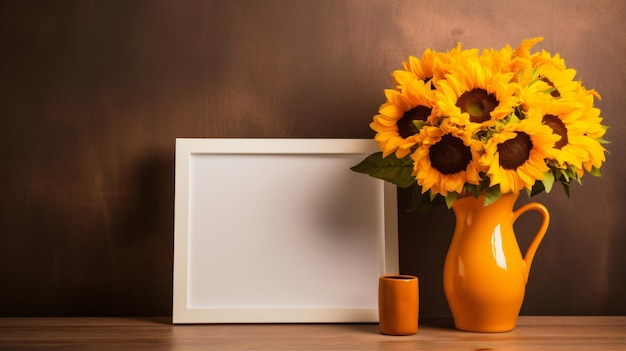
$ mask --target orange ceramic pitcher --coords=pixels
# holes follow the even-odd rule
[[[456,327],[462,330],[478,332],[504,332],[514,329],[522,304],[533,258],[549,224],[549,211],[542,205],[535,202],[524,205],[516,210],[512,210],[519,194],[506,194],[490,205],[484,206],[484,195],[477,198],[471,195],[458,198],[452,206],[456,217],[456,228],[444,263],[444,290]],[[538,211],[542,217],[541,225],[523,257],[513,230],[513,223],[524,213],[531,210]]]

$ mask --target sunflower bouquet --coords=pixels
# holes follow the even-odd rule
[[[451,207],[458,196],[468,194],[476,195],[485,194],[485,205],[497,200],[502,194],[526,191],[529,196],[551,191],[554,183],[561,182],[568,196],[572,180],[580,183],[585,172],[599,177],[599,170],[605,160],[604,135],[607,128],[601,124],[600,110],[594,106],[594,100],[601,97],[595,90],[584,87],[581,81],[575,80],[576,70],[567,67],[559,54],[552,55],[545,50],[531,54],[531,48],[544,38],[539,37],[523,41],[517,49],[506,46],[500,50],[462,49],[460,45],[445,53],[427,49],[420,58],[410,56],[403,69],[392,72],[395,87],[385,90],[386,102],[381,105],[370,126],[376,132],[375,139],[381,151],[367,157],[352,170],[385,180],[404,188],[412,188],[412,200],[408,210],[426,210],[438,203]]]

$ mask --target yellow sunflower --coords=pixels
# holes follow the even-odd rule
[[[550,150],[559,137],[553,134],[551,129],[547,126],[530,119],[525,119],[516,124],[512,122],[502,126],[501,131],[494,133],[485,145],[485,151],[478,163],[487,169],[485,173],[490,181],[490,186],[499,185],[501,194],[512,192],[516,193],[525,188],[531,190],[536,180],[542,180],[549,169],[544,160],[550,156]]]
[[[520,58],[527,58],[531,57],[530,50],[533,46],[539,42],[543,41],[544,37],[536,37],[534,38],[526,39],[522,41],[515,52],[514,51],[514,56]]]
[[[441,60],[448,68],[452,67],[458,63],[465,61],[472,57],[478,57],[478,49],[474,48],[475,49],[464,49],[461,47],[461,43],[457,43],[455,48],[447,52]]]
[[[580,120],[581,110],[575,106],[562,102],[558,98],[549,102],[533,105],[527,112],[527,118],[536,122],[547,126],[551,129],[553,134],[559,136],[553,147],[549,151],[549,157],[551,165],[561,169],[567,169],[569,165],[581,170],[583,162],[590,161],[588,150],[590,138],[585,135],[588,124]]]
[[[400,90],[406,84],[407,80],[411,80],[416,78],[425,82],[429,82],[435,76],[435,69],[441,57],[441,54],[432,50],[428,49],[423,54],[421,60],[413,56],[409,56],[409,62],[403,62],[404,70],[397,70],[392,73],[392,75]]]
[[[554,89],[550,93],[551,96],[558,98],[566,94],[578,91],[580,87],[580,83],[574,80],[576,73],[575,69],[566,68],[564,61],[560,58],[558,54],[553,57],[545,51],[532,58],[534,73],[537,78],[546,83]]]
[[[414,168],[413,173],[418,183],[422,188],[422,193],[430,192],[432,196],[439,194],[445,197],[450,192],[463,193],[465,183],[478,185],[480,180],[480,168],[478,162],[483,145],[478,141],[471,138],[471,134],[461,129],[449,128],[451,132],[446,132],[444,129],[432,126],[424,126],[418,136],[419,146],[411,156],[414,162]]]
[[[526,70],[538,62],[537,56],[542,54],[531,54],[530,50],[531,50],[534,45],[542,41],[543,41],[543,37],[536,37],[534,38],[526,39],[522,41],[516,50],[512,53],[511,64],[511,70],[514,71]]]
[[[508,45],[498,51],[492,48],[483,50],[482,54],[480,55],[479,60],[482,66],[487,67],[494,71],[498,71],[503,73],[507,73],[512,71],[512,65],[513,49]]]
[[[410,153],[411,148],[416,144],[415,136],[420,132],[415,124],[416,121],[426,122],[431,118],[434,94],[429,85],[426,85],[424,81],[416,79],[404,82],[403,91],[387,89],[385,93],[387,100],[379,109],[379,114],[373,117],[373,122],[370,123],[370,127],[377,132],[374,139],[378,142],[380,148],[383,152],[383,158],[394,152],[399,159],[406,156]]]
[[[605,154],[606,150],[599,141],[600,140],[587,137],[583,139],[587,144],[587,150],[589,154],[589,159],[590,160],[583,162],[583,169],[587,172],[591,172],[595,169],[599,170],[602,165],[605,161]],[[579,176],[582,176],[583,172],[579,170]]]
[[[455,118],[462,114],[467,116],[472,123],[483,123],[502,118],[513,112],[515,107],[519,104],[519,100],[515,94],[518,88],[516,84],[510,83],[513,73],[501,73],[482,66],[477,58],[469,58],[458,64],[452,72],[446,75],[445,79],[438,82],[436,92],[438,114]]]
[[[577,89],[568,91],[561,95],[558,100],[560,102],[565,102],[573,106],[577,106],[577,111],[575,115],[576,126],[567,127],[576,131],[577,139],[578,144],[586,150],[588,158],[585,162],[584,160],[582,168],[575,169],[580,177],[586,172],[591,172],[595,169],[599,169],[605,160],[605,154],[607,151],[602,145],[604,142],[603,138],[606,132],[607,127],[601,124],[603,119],[600,115],[600,110],[594,106],[595,98],[601,99],[599,94],[594,90],[588,90],[579,81]]]
[[[579,120],[584,124],[584,138],[585,148],[588,153],[589,159],[588,161],[583,162],[583,167],[586,172],[592,172],[593,169],[599,169],[605,161],[605,154],[607,151],[602,145],[607,127],[603,126],[601,123],[603,119],[600,116],[600,109],[593,107],[593,105],[587,105],[581,110]],[[582,176],[582,171],[578,173]]]
[[[580,119],[590,124],[587,133],[588,136],[595,138],[600,138],[605,134],[606,128],[601,124],[602,120],[600,116],[600,110],[594,107],[595,103],[595,98],[601,99],[600,95],[594,90],[588,90],[581,85],[577,90],[569,93],[561,98],[563,100],[579,104],[581,107],[581,114]]]
[[[467,57],[476,56],[477,49],[463,50],[459,42],[456,47],[448,52],[444,53],[428,49],[422,55],[421,59],[414,56],[410,56],[408,62],[403,62],[404,70],[398,70],[391,72],[398,89],[402,90],[407,81],[411,80],[416,78],[432,85],[433,89],[436,82],[444,78],[457,63],[464,61]]]

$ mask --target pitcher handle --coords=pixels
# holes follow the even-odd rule
[[[525,212],[533,210],[538,211],[542,217],[542,221],[538,231],[537,231],[526,252],[523,259],[523,263],[525,283],[527,283],[533,259],[538,248],[548,228],[550,220],[549,212],[545,206],[536,202],[530,202],[513,211],[513,223]]]

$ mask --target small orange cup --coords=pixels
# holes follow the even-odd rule
[[[378,296],[379,308],[379,319],[380,333],[388,335],[412,335],[417,333],[418,325],[419,303],[419,296],[418,277],[409,275],[384,275],[379,277],[379,292]]]

